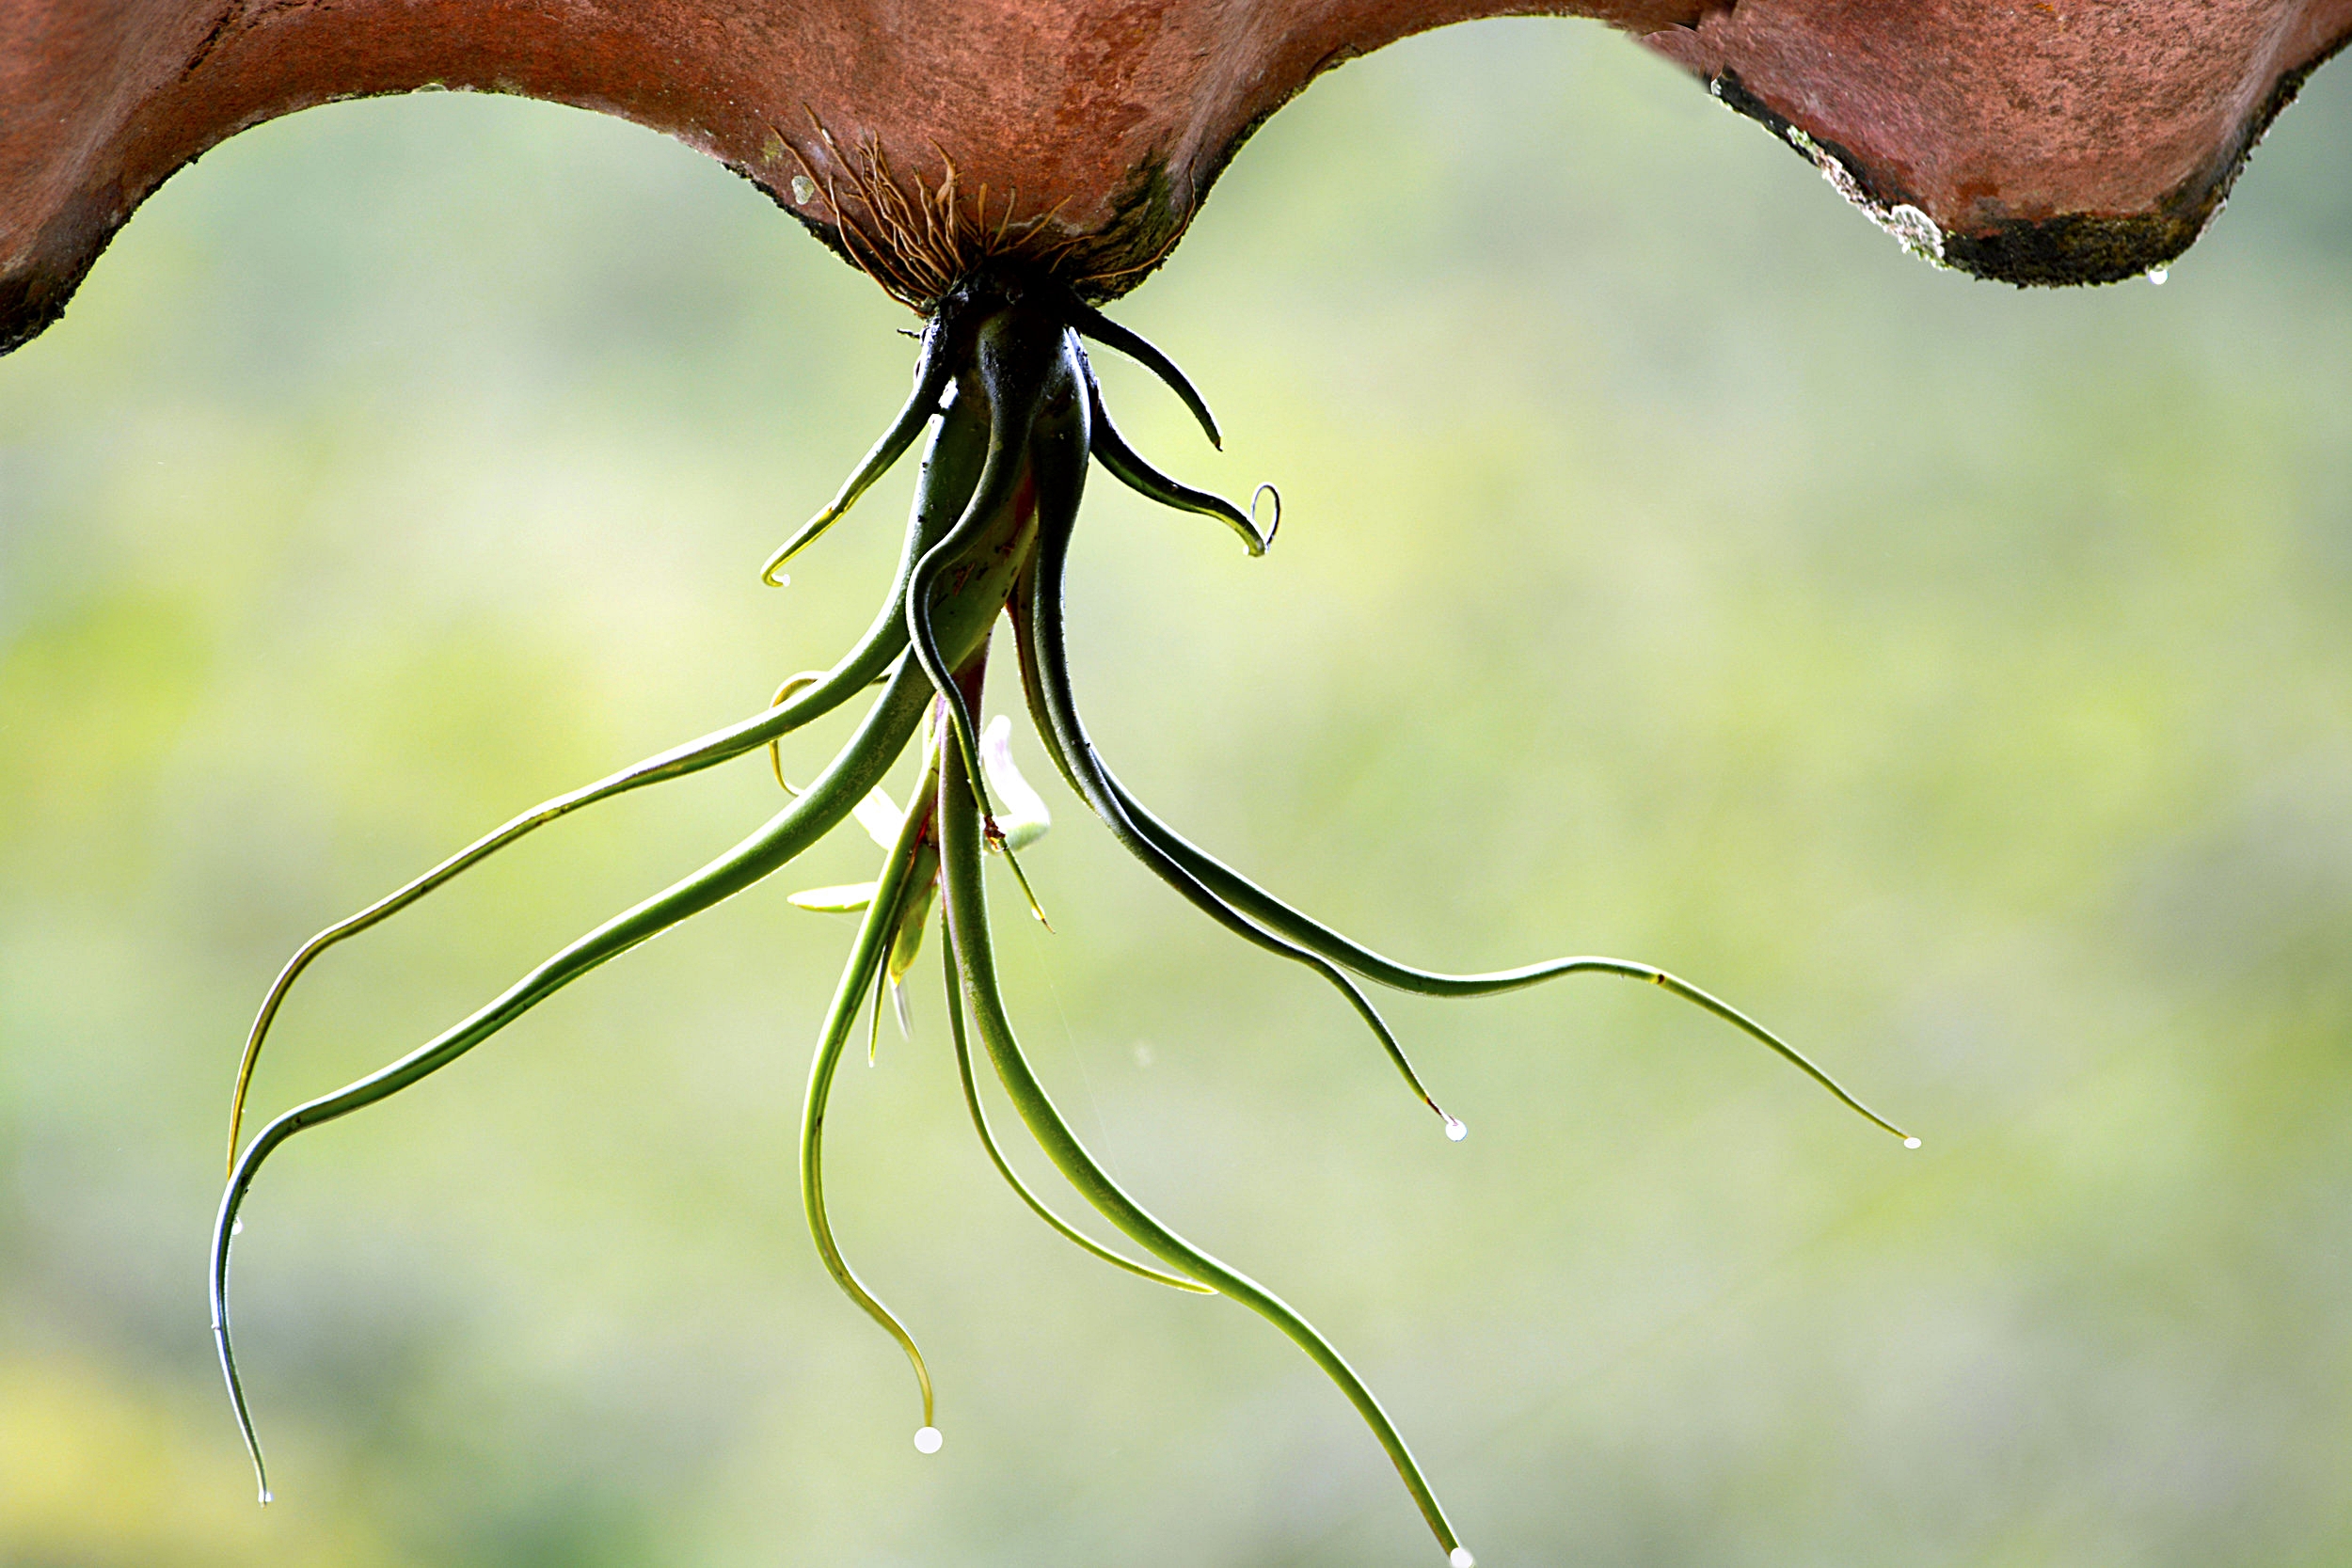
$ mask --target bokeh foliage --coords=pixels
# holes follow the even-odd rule
[[[1120,857],[1057,784],[1057,832],[1025,858],[1061,934],[1002,924],[1040,1065],[1136,1190],[1317,1318],[1386,1396],[1487,1563],[2313,1564],[2352,1556],[2352,67],[2321,73],[2168,287],[2027,294],[1928,271],[1836,202],[1806,166],[1623,41],[1588,26],[1511,21],[1413,40],[1325,80],[1255,138],[1168,270],[1118,310],[1184,360],[1232,433],[1218,459],[1143,375],[1104,367],[1129,435],[1197,483],[1282,485],[1288,520],[1269,560],[1098,483],[1077,561],[1073,643],[1098,738],[1147,800],[1271,884],[1406,958],[1470,968],[1582,949],[1662,962],[1762,1015],[1929,1140],[1908,1156],[1740,1037],[1651,990],[1593,980],[1488,1003],[1395,1009],[1428,1079],[1473,1135],[1451,1147],[1322,987],[1219,936]],[[930,1352],[948,1447],[925,1460],[898,1354],[831,1289],[800,1228],[789,1152],[806,1053],[849,931],[781,895],[868,874],[861,840],[596,974],[429,1085],[290,1149],[256,1194],[236,1281],[246,1358],[282,1501],[257,1513],[212,1360],[200,1283],[230,1070],[253,1002],[297,941],[530,801],[749,711],[861,627],[896,546],[903,474],[772,592],[754,573],[888,417],[912,357],[901,313],[724,171],[628,125],[517,101],[440,96],[323,108],[238,137],[154,198],[53,332],[0,365],[0,1561],[44,1564],[1420,1563],[1431,1548],[1370,1438],[1290,1347],[1231,1305],[1169,1297],[1076,1255],[997,1188],[962,1120],[929,964],[914,1038],[844,1084],[833,1143],[840,1234]],[[698,862],[773,808],[752,762],[575,819],[321,966],[290,1010],[256,1093],[273,1110],[403,1052],[584,926]]]

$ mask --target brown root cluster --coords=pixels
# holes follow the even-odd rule
[[[841,175],[822,174],[794,147],[791,154],[803,172],[795,181],[796,196],[803,180],[820,186],[833,217],[830,233],[819,232],[890,295],[927,316],[956,283],[990,261],[1019,261],[1046,274],[1055,274],[1070,245],[1044,237],[1045,214],[1017,222],[1018,191],[1007,191],[995,221],[990,221],[991,193],[984,182],[966,200],[952,158],[938,150],[946,174],[933,188],[901,182],[878,141],[870,139],[848,152],[812,114],[816,133]]]
[[[1082,298],[1099,300],[1116,295],[1163,261],[1183,230],[1172,224],[1160,241],[1136,255],[1112,255],[1098,236],[1073,232],[1057,222],[1066,201],[1024,214],[1020,189],[993,192],[984,181],[967,189],[952,157],[935,142],[931,149],[944,173],[931,184],[894,170],[885,149],[872,136],[847,150],[811,111],[808,121],[825,155],[821,167],[787,144],[801,173],[793,180],[793,195],[804,205],[819,192],[831,222],[812,222],[812,230],[896,299],[929,317],[961,281],[992,272],[1017,272],[1052,279]]]

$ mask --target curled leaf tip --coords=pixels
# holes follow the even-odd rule
[[[779,572],[783,566],[822,534],[848,511],[848,506],[837,500],[834,504],[820,512],[774,552],[763,565],[760,576],[763,582],[775,587],[789,586],[789,575]]]
[[[1272,503],[1270,523],[1263,531],[1261,543],[1250,552],[1255,556],[1262,556],[1272,546],[1281,520],[1281,499],[1279,489],[1272,483],[1262,483],[1252,494],[1249,515],[1254,524],[1259,499],[1263,497],[1271,497]]]

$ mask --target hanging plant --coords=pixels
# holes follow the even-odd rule
[[[532,0],[198,0],[93,19],[75,0],[17,0],[0,20],[0,346],[15,346],[52,322],[109,236],[161,180],[232,132],[326,99],[442,87],[519,93],[617,113],[672,133],[728,162],[924,320],[910,398],[831,503],[765,562],[771,583],[920,442],[921,475],[897,572],[866,634],[829,666],[787,680],[769,709],[534,808],[301,947],[265,996],[235,1078],[229,1180],[213,1243],[212,1306],[223,1369],[266,1501],[269,1493],[229,1332],[229,1265],[242,1205],[258,1170],[294,1134],[380,1101],[450,1064],[587,971],[783,869],[837,827],[860,823],[883,853],[870,882],[796,894],[796,903],[859,918],[810,1070],[800,1150],[808,1228],[834,1280],[903,1348],[915,1376],[924,1452],[943,1443],[917,1339],[850,1268],[828,1223],[823,1162],[827,1101],[842,1057],[910,982],[935,911],[955,1059],[973,1124],[993,1165],[1049,1226],[1104,1260],[1170,1289],[1232,1297],[1294,1340],[1357,1408],[1455,1568],[1472,1561],[1395,1424],[1339,1351],[1276,1294],[1173,1231],[1112,1178],[1069,1125],[1031,1067],[998,990],[985,866],[993,854],[1041,921],[1018,858],[1049,826],[1045,804],[1011,767],[1003,717],[982,726],[981,683],[1002,623],[1036,733],[1063,779],[1125,850],[1234,938],[1294,961],[1334,989],[1449,1138],[1461,1138],[1364,988],[1479,997],[1582,973],[1653,982],[1756,1037],[1883,1130],[1917,1146],[1759,1022],[1645,963],[1581,956],[1482,974],[1439,974],[1382,957],[1191,843],[1127,790],[1093,743],[1074,698],[1063,632],[1064,566],[1092,467],[1163,505],[1221,522],[1257,557],[1275,542],[1280,500],[1263,487],[1248,508],[1170,479],[1118,434],[1089,350],[1126,355],[1159,376],[1217,442],[1209,405],[1168,356],[1101,309],[1166,261],[1221,168],[1253,127],[1324,68],[1413,31],[1479,14],[1540,8],[1604,17],[1692,70],[1723,102],[1770,126],[1907,245],[1943,263],[2021,283],[2107,281],[2169,262],[2215,212],[2258,133],[2352,25],[2352,0],[2243,0],[2182,15],[2156,0],[2092,7],[1610,0],[1557,8],[1368,0],[1277,6],[976,0],[912,25],[866,8],[675,0],[550,8]],[[571,811],[767,749],[787,803],[709,865],[567,944],[476,1013],[374,1074],[282,1114],[241,1143],[246,1091],[275,1015],[312,960]],[[973,1039],[1031,1138],[1084,1200],[1143,1258],[1089,1236],[1021,1182],[983,1111]],[[854,735],[803,789],[787,784],[778,744],[803,725],[865,699]],[[911,750],[921,780],[902,807],[880,786]]]

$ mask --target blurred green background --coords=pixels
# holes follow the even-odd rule
[[[1486,1564],[2342,1564],[2352,1551],[2352,68],[2322,72],[2169,286],[2029,294],[1927,269],[1842,205],[1802,161],[1624,40],[1592,26],[1510,21],[1412,40],[1324,80],[1252,141],[1168,270],[1115,310],[1185,363],[1231,433],[1220,458],[1131,366],[1104,369],[1127,433],[1183,478],[1289,503],[1270,558],[1097,481],[1074,570],[1073,652],[1097,738],[1147,800],[1275,887],[1404,958],[1470,968],[1586,950],[1664,963],[1768,1019],[1928,1142],[1909,1155],[1739,1036],[1653,990],[1599,979],[1391,1015],[1470,1139],[1451,1146],[1324,987],[1219,935],[1126,860],[1055,782],[1058,830],[1025,858],[1059,934],[1003,920],[1016,1013],[1054,1090],[1147,1201],[1315,1317],[1388,1401]],[[1436,1555],[1392,1473],[1339,1395],[1260,1321],[1108,1272],[1041,1229],[988,1172],[957,1099],[931,964],[918,972],[915,1037],[843,1080],[831,1145],[843,1243],[928,1346],[948,1445],[925,1460],[904,1361],[826,1279],[801,1226],[791,1154],[806,1054],[850,929],[782,895],[869,874],[862,836],[591,977],[446,1074],[281,1153],[249,1205],[235,1289],[247,1376],[281,1500],[257,1511],[210,1349],[202,1280],[231,1071],[252,1006],[297,942],[532,800],[747,713],[863,627],[896,555],[903,472],[773,592],[756,566],[832,490],[903,395],[906,316],[722,168],[628,124],[514,100],[440,96],[326,107],[238,136],[152,198],[51,333],[0,365],[0,1562],[30,1564],[1416,1564]],[[576,817],[318,967],[287,1013],[256,1095],[273,1112],[406,1051],[574,933],[721,849],[775,807],[755,760]]]

